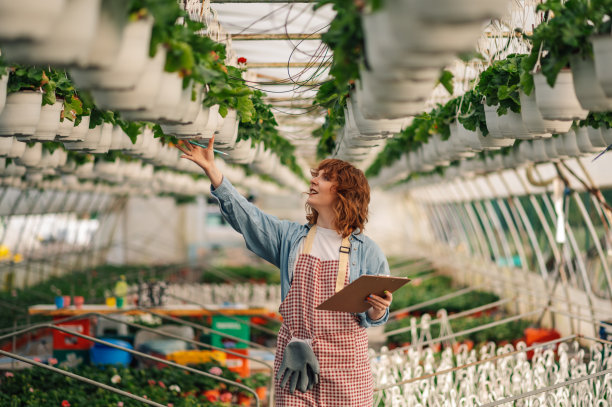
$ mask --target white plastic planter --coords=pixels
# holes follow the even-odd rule
[[[20,157],[16,159],[17,163],[26,167],[31,167],[35,168],[38,167],[42,158],[42,143],[36,143],[32,146],[26,146],[24,153]]]
[[[612,129],[610,128],[601,127],[600,129],[601,131],[602,136],[607,145],[608,145],[612,144]]]
[[[125,112],[123,116],[128,120],[143,121],[157,121],[174,122],[173,115],[177,106],[180,102],[182,93],[182,80],[177,73],[162,72],[154,102],[152,106],[143,110]]]
[[[371,120],[388,119],[402,119],[417,114],[423,110],[424,106],[424,102],[387,102],[378,100],[370,93],[365,89],[362,88],[361,81],[358,81],[356,85],[355,95],[358,102],[358,106],[364,118]]]
[[[96,126],[92,129],[88,129],[88,130],[83,141],[64,141],[64,145],[66,149],[71,150],[89,152],[93,152],[97,148],[101,138],[103,127],[108,123],[103,123],[105,124]]]
[[[612,98],[608,98],[598,81],[594,80],[596,77],[595,64],[592,59],[585,59],[575,56],[570,59],[573,78],[574,90],[582,108],[590,111],[601,112],[612,110]]]
[[[424,20],[433,23],[442,23],[482,22],[495,17],[501,17],[507,9],[509,1],[505,0],[431,0],[427,1],[418,1],[414,2],[415,10],[417,15]]]
[[[50,32],[57,19],[64,10],[66,0],[46,0],[41,2],[40,0],[0,0],[0,40],[7,41],[22,40],[40,40]]]
[[[592,145],[587,129],[584,127],[579,127],[575,132],[576,139],[577,145],[581,153],[588,155],[589,154],[599,152],[602,148]]]
[[[489,133],[488,137],[496,138],[497,139],[501,139],[506,138],[502,133],[500,127],[500,122],[499,117],[497,111],[498,106],[490,106],[485,104],[484,107],[486,124],[488,129]]]
[[[100,68],[110,66],[115,60],[119,51],[123,34],[128,18],[128,3],[123,0],[102,0],[102,3],[95,33],[92,41],[90,45],[83,54],[79,55],[78,66],[89,68]]]
[[[125,132],[120,126],[117,125],[113,127],[110,146],[109,145],[109,150],[123,150],[125,142],[130,142],[129,138]]]
[[[31,44],[22,44],[6,49],[6,55],[9,59],[31,64],[71,65],[77,62],[79,56],[86,53],[94,37],[99,17],[101,0],[66,0],[65,6],[53,24],[53,28],[38,41]],[[36,8],[41,2],[37,2]]]
[[[522,119],[521,115],[512,111],[508,108],[508,112],[504,115],[497,117],[500,133],[505,137],[520,139],[533,139],[534,135],[530,133],[524,125]]]
[[[60,142],[63,139],[68,139],[71,135],[74,128],[74,122],[64,118],[63,121],[60,121],[57,131],[57,138]]]
[[[5,157],[6,157],[10,154],[12,147],[12,145],[15,139],[14,137],[0,137],[0,156]]]
[[[194,123],[198,116],[202,107],[203,94],[202,89],[202,84],[198,83],[189,83],[187,87],[182,90],[180,101],[175,107],[172,117],[178,122],[185,124],[189,124]],[[194,100],[191,98],[195,96]]]
[[[0,77],[0,114],[1,114],[6,104],[7,88],[9,74],[5,74],[1,79]]]
[[[18,140],[14,138],[13,142],[11,146],[11,150],[7,156],[7,158],[17,158],[21,156],[22,156],[25,151],[27,144]]]
[[[165,134],[173,135],[179,138],[190,139],[196,137],[210,139],[217,128],[218,112],[219,105],[216,105],[209,108],[200,106],[198,114],[194,122],[190,124],[161,124]]]
[[[89,129],[90,116],[82,116],[79,124],[73,127],[71,132],[68,136],[60,138],[63,138],[59,141],[83,141],[88,133]]]
[[[166,52],[163,47],[159,47],[154,58],[149,59],[135,86],[128,90],[91,90],[97,104],[101,107],[105,109],[127,111],[143,111],[154,108],[159,88],[160,81],[164,72],[164,68],[166,57]]]
[[[127,90],[136,85],[145,67],[149,60],[149,48],[153,23],[153,19],[149,18],[128,23],[124,30],[119,50],[117,56],[110,66],[104,69],[96,70],[71,69],[71,74],[75,82],[79,88],[88,89]]]
[[[540,73],[534,74],[535,93],[536,103],[541,114],[544,119],[553,120],[566,120],[570,121],[577,120],[582,120],[587,117],[588,111],[582,108],[575,94],[572,74],[570,70],[563,70],[559,72],[554,87],[550,87],[546,81],[546,77]]]
[[[593,48],[596,76],[599,83],[607,97],[612,97],[612,73],[610,69],[612,65],[612,36],[608,35],[603,36],[596,36],[591,38]]]
[[[63,100],[58,100],[52,105],[42,105],[40,117],[35,133],[29,137],[25,137],[22,141],[53,141],[56,137],[60,124],[60,117],[63,106]]]
[[[361,114],[356,97],[350,97],[347,101],[348,120],[356,126],[360,133],[365,135],[390,134],[394,134],[401,131],[403,123],[403,119],[387,120],[368,120]]]
[[[0,117],[0,136],[4,136],[23,135],[30,136],[34,134],[40,118],[42,99],[42,93],[31,91],[22,91],[13,93],[7,95],[6,105]]]
[[[77,167],[76,167],[74,175],[75,175],[81,180],[93,179],[95,177],[94,168],[94,162],[87,162]],[[78,190],[86,187],[80,184],[74,187]]]
[[[519,91],[521,106],[521,114],[523,122],[528,131],[536,137],[544,138],[549,137],[553,134],[560,134],[569,131],[573,121],[562,120],[544,120],[537,106],[535,96],[535,92],[533,92],[528,96],[523,91]]]
[[[574,130],[570,130],[570,131],[560,136],[563,140],[564,145],[565,149],[565,153],[571,157],[576,157],[581,155],[581,151],[578,144],[578,138],[576,133]],[[585,136],[588,142],[588,137]]]
[[[112,141],[113,129],[113,125],[110,123],[104,123],[100,132],[100,137],[98,143],[95,147],[92,152],[99,154],[104,154],[108,152]]]
[[[257,150],[253,161],[251,165],[252,169],[261,174],[269,174],[274,172],[277,161],[274,158],[274,153],[270,150],[266,150],[263,143],[261,143],[257,146]]]
[[[453,124],[451,124],[451,130],[453,125],[456,126],[456,133],[457,137],[462,141],[460,142],[472,151],[478,152],[483,150],[478,134],[480,130],[478,132],[469,130],[464,127],[460,122],[456,122]]]
[[[379,100],[383,100],[387,102],[410,102],[422,100],[428,98],[431,94],[435,86],[435,82],[411,80],[385,80],[377,77],[374,72],[361,68],[360,73],[361,81],[363,88],[375,98]]]
[[[604,148],[608,145],[605,141],[603,137],[602,132],[600,128],[594,128],[590,126],[589,125],[586,129],[591,145],[598,148]]]
[[[236,110],[232,109],[228,109],[228,112],[225,118],[223,118],[221,123],[217,125],[217,129],[215,137],[215,144],[222,148],[232,148],[236,141],[239,123]],[[217,116],[221,117],[220,115]]]
[[[253,146],[251,140],[241,140],[236,142],[233,148],[228,151],[229,156],[224,156],[224,159],[229,162],[240,164],[248,164],[252,163],[254,159],[257,152],[257,147]]]

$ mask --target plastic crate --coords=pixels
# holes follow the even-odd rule
[[[250,376],[249,360],[235,355],[230,354],[226,354],[226,359],[225,364],[228,369],[239,374],[242,377],[246,377]],[[243,355],[248,356],[250,350],[246,349],[233,349],[232,352],[238,353]]]
[[[53,350],[89,350],[93,345],[92,341],[62,332],[54,329],[53,332]],[[58,324],[58,327],[69,330],[76,333],[91,336],[91,324],[90,319],[81,319]]]
[[[226,353],[221,351],[195,350],[187,350],[185,351],[177,351],[167,355],[167,359],[183,365],[192,364],[196,364],[207,363],[213,361],[218,362],[222,364],[226,364]]]
[[[132,355],[128,352],[108,346],[98,343],[96,343],[90,350],[90,355],[91,363],[95,365],[119,365],[128,366],[132,359]],[[109,338],[100,338],[100,339],[119,346],[129,349],[133,349],[132,345],[128,342],[119,339]]]
[[[244,323],[239,322],[236,319],[246,322],[250,322],[250,316],[236,316],[235,319],[224,316],[220,315],[214,315],[212,318],[212,324],[211,328],[217,331],[245,340],[250,340],[250,326]],[[245,343],[233,341],[211,332],[211,344],[216,347],[244,349],[248,347]]]

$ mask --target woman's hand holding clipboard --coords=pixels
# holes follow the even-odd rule
[[[316,307],[316,309],[321,310],[338,311],[354,313],[359,313],[367,311],[371,305],[364,301],[370,294],[374,294],[384,298],[384,291],[388,291],[392,293],[410,281],[410,279],[403,277],[397,277],[370,275],[364,275],[353,282]]]

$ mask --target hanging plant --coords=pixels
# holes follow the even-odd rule
[[[577,55],[592,60],[593,52],[589,38],[594,34],[610,32],[611,23],[608,17],[612,6],[612,0],[593,0],[589,1],[579,0],[549,0],[538,5],[537,10],[544,12],[544,17],[552,17],[536,27],[532,36],[526,36],[532,43],[532,50],[528,57],[524,58],[522,64],[524,71],[521,76],[521,87],[529,96],[534,88],[533,78],[531,74],[536,66],[540,54],[541,71],[552,88],[560,71],[568,67],[572,56]]]
[[[493,64],[480,74],[476,88],[477,92],[484,96],[487,105],[492,106],[500,105],[497,110],[498,115],[505,115],[510,110],[516,113],[520,113],[521,109],[519,93],[521,67],[521,63],[525,55],[510,54],[504,60],[494,61]]]

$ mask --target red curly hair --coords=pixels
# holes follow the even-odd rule
[[[334,204],[333,210],[335,215],[334,228],[345,238],[358,228],[360,233],[364,231],[364,226],[368,219],[368,207],[370,200],[370,188],[367,180],[363,172],[347,162],[339,159],[324,159],[316,168],[311,170],[313,177],[316,177],[320,171],[324,171],[334,185],[338,198]],[[317,224],[318,212],[306,203],[306,216],[309,224]]]

